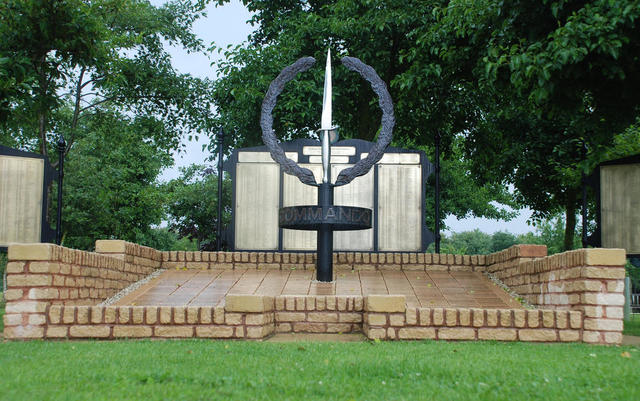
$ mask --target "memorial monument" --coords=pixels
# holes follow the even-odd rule
[[[332,257],[333,253],[333,232],[343,230],[358,230],[371,228],[372,220],[372,209],[358,207],[334,205],[334,188],[348,184],[357,177],[366,174],[382,157],[392,138],[393,127],[395,123],[392,101],[385,84],[373,69],[356,58],[344,57],[341,61],[345,67],[358,73],[371,84],[373,90],[378,96],[382,114],[381,128],[378,141],[366,157],[358,161],[354,166],[341,171],[334,184],[331,178],[331,144],[336,142],[338,137],[337,128],[332,122],[332,88],[330,50],[327,52],[321,125],[318,131],[321,143],[322,173],[322,181],[318,184],[311,170],[301,167],[288,157],[279,145],[272,128],[273,122],[272,112],[278,97],[285,85],[299,73],[307,70],[316,63],[313,57],[302,58],[284,69],[271,84],[265,96],[262,107],[261,122],[263,140],[274,160],[279,163],[285,173],[296,176],[301,182],[318,188],[318,205],[311,205],[284,207],[279,210],[279,227],[297,230],[314,230],[318,231],[317,240],[316,274],[318,281],[329,282],[333,279]]]

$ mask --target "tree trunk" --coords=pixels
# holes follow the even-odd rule
[[[572,188],[568,190],[568,194],[566,208],[565,224],[564,243],[564,251],[573,250],[575,232],[576,220],[576,212],[577,191]]]

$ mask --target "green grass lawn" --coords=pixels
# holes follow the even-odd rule
[[[640,369],[640,348],[591,346],[580,344],[481,343],[413,342],[310,343],[276,343],[187,340],[183,341],[59,342],[40,341],[0,343],[0,400],[230,400],[415,400],[639,400],[640,396],[637,373]]]
[[[627,335],[640,336],[640,314],[632,314],[630,320],[628,321],[624,321],[624,323],[623,334]]]

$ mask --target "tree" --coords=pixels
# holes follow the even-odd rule
[[[147,138],[155,136],[152,131],[159,128],[154,122],[143,118],[132,118],[113,111],[97,111],[88,119],[83,121],[82,129],[85,134],[74,143],[74,151],[70,153],[66,161],[63,194],[64,203],[62,228],[63,232],[63,245],[79,249],[93,249],[96,239],[112,238],[136,242],[151,238],[152,227],[160,224],[164,217],[163,205],[166,195],[157,181],[157,177],[163,168],[172,164],[171,154]]]
[[[636,21],[640,15],[640,3],[634,0],[616,1],[597,0],[593,1],[498,2],[486,1],[450,1],[435,11],[438,23],[422,27],[417,44],[423,44],[413,57],[424,58],[425,52],[438,54],[445,69],[456,71],[451,80],[451,85],[466,85],[470,82],[489,99],[484,105],[482,119],[468,129],[467,154],[474,164],[473,173],[481,182],[504,180],[515,185],[520,203],[535,209],[535,218],[544,219],[560,211],[565,213],[565,249],[572,249],[581,173],[598,163],[610,147],[612,138],[631,124],[638,114],[640,80],[638,55],[640,34]],[[587,146],[588,153],[583,155],[583,144]]]
[[[312,55],[323,64],[327,48],[331,48],[334,55],[334,121],[339,124],[341,137],[375,140],[379,126],[380,114],[375,96],[368,83],[336,63],[335,59],[348,55],[356,56],[376,70],[388,86],[395,105],[396,123],[393,146],[421,147],[432,157],[435,133],[442,133],[446,169],[443,202],[445,212],[461,216],[469,215],[506,218],[512,217],[507,211],[491,202],[512,203],[503,182],[489,183],[479,186],[470,178],[468,160],[463,160],[458,134],[479,116],[477,103],[482,101],[482,94],[468,91],[469,85],[449,86],[446,79],[447,72],[430,61],[415,63],[409,62],[409,55],[416,51],[415,32],[421,27],[435,22],[432,11],[442,1],[363,1],[337,0],[325,2],[288,0],[278,1],[243,1],[254,14],[252,23],[258,27],[246,45],[220,51],[226,56],[217,66],[219,76],[212,93],[212,100],[219,113],[215,122],[235,132],[232,147],[254,146],[261,143],[259,122],[261,102],[270,83],[284,67],[301,57]],[[280,96],[274,112],[274,131],[283,140],[310,136],[310,132],[318,128],[322,102],[323,68],[314,68],[291,81]]]
[[[201,51],[204,47],[191,31],[193,21],[202,14],[203,2],[171,1],[160,7],[154,7],[146,0],[6,0],[0,8],[0,77],[9,77],[0,87],[0,117],[2,142],[34,150],[46,156],[57,133],[65,133],[68,153],[78,137],[80,120],[105,107],[164,124],[164,129],[153,131],[155,141],[167,148],[178,148],[181,136],[204,131],[209,127],[210,106],[206,96],[209,82],[178,73],[172,68],[170,57],[165,49],[165,43],[179,45],[190,51]]]
[[[214,174],[212,169],[202,165],[195,164],[186,168],[182,168],[180,177],[165,184],[168,198],[166,209],[169,220],[169,229],[180,236],[196,241],[199,249],[204,250],[214,250],[216,246],[216,240],[221,233],[217,233],[218,211],[218,177]],[[223,206],[222,227],[227,227],[231,219],[231,184],[229,180],[223,180]]]

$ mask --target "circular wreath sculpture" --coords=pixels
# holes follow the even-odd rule
[[[338,175],[335,186],[346,185],[354,179],[367,173],[375,163],[381,159],[385,150],[391,142],[395,120],[392,100],[385,84],[372,67],[353,57],[345,57],[340,60],[344,66],[350,70],[357,72],[369,82],[374,92],[378,95],[380,107],[382,111],[381,128],[377,141],[370,151],[367,157],[358,161],[353,167],[345,169]],[[269,150],[272,158],[281,165],[285,173],[296,176],[305,184],[314,186],[318,185],[311,170],[301,167],[294,161],[286,157],[283,149],[279,146],[273,130],[273,119],[272,112],[276,104],[278,95],[282,92],[286,83],[292,80],[298,73],[306,71],[314,65],[316,60],[312,57],[302,57],[291,65],[283,69],[270,85],[262,104],[260,125],[261,125],[263,141]]]

